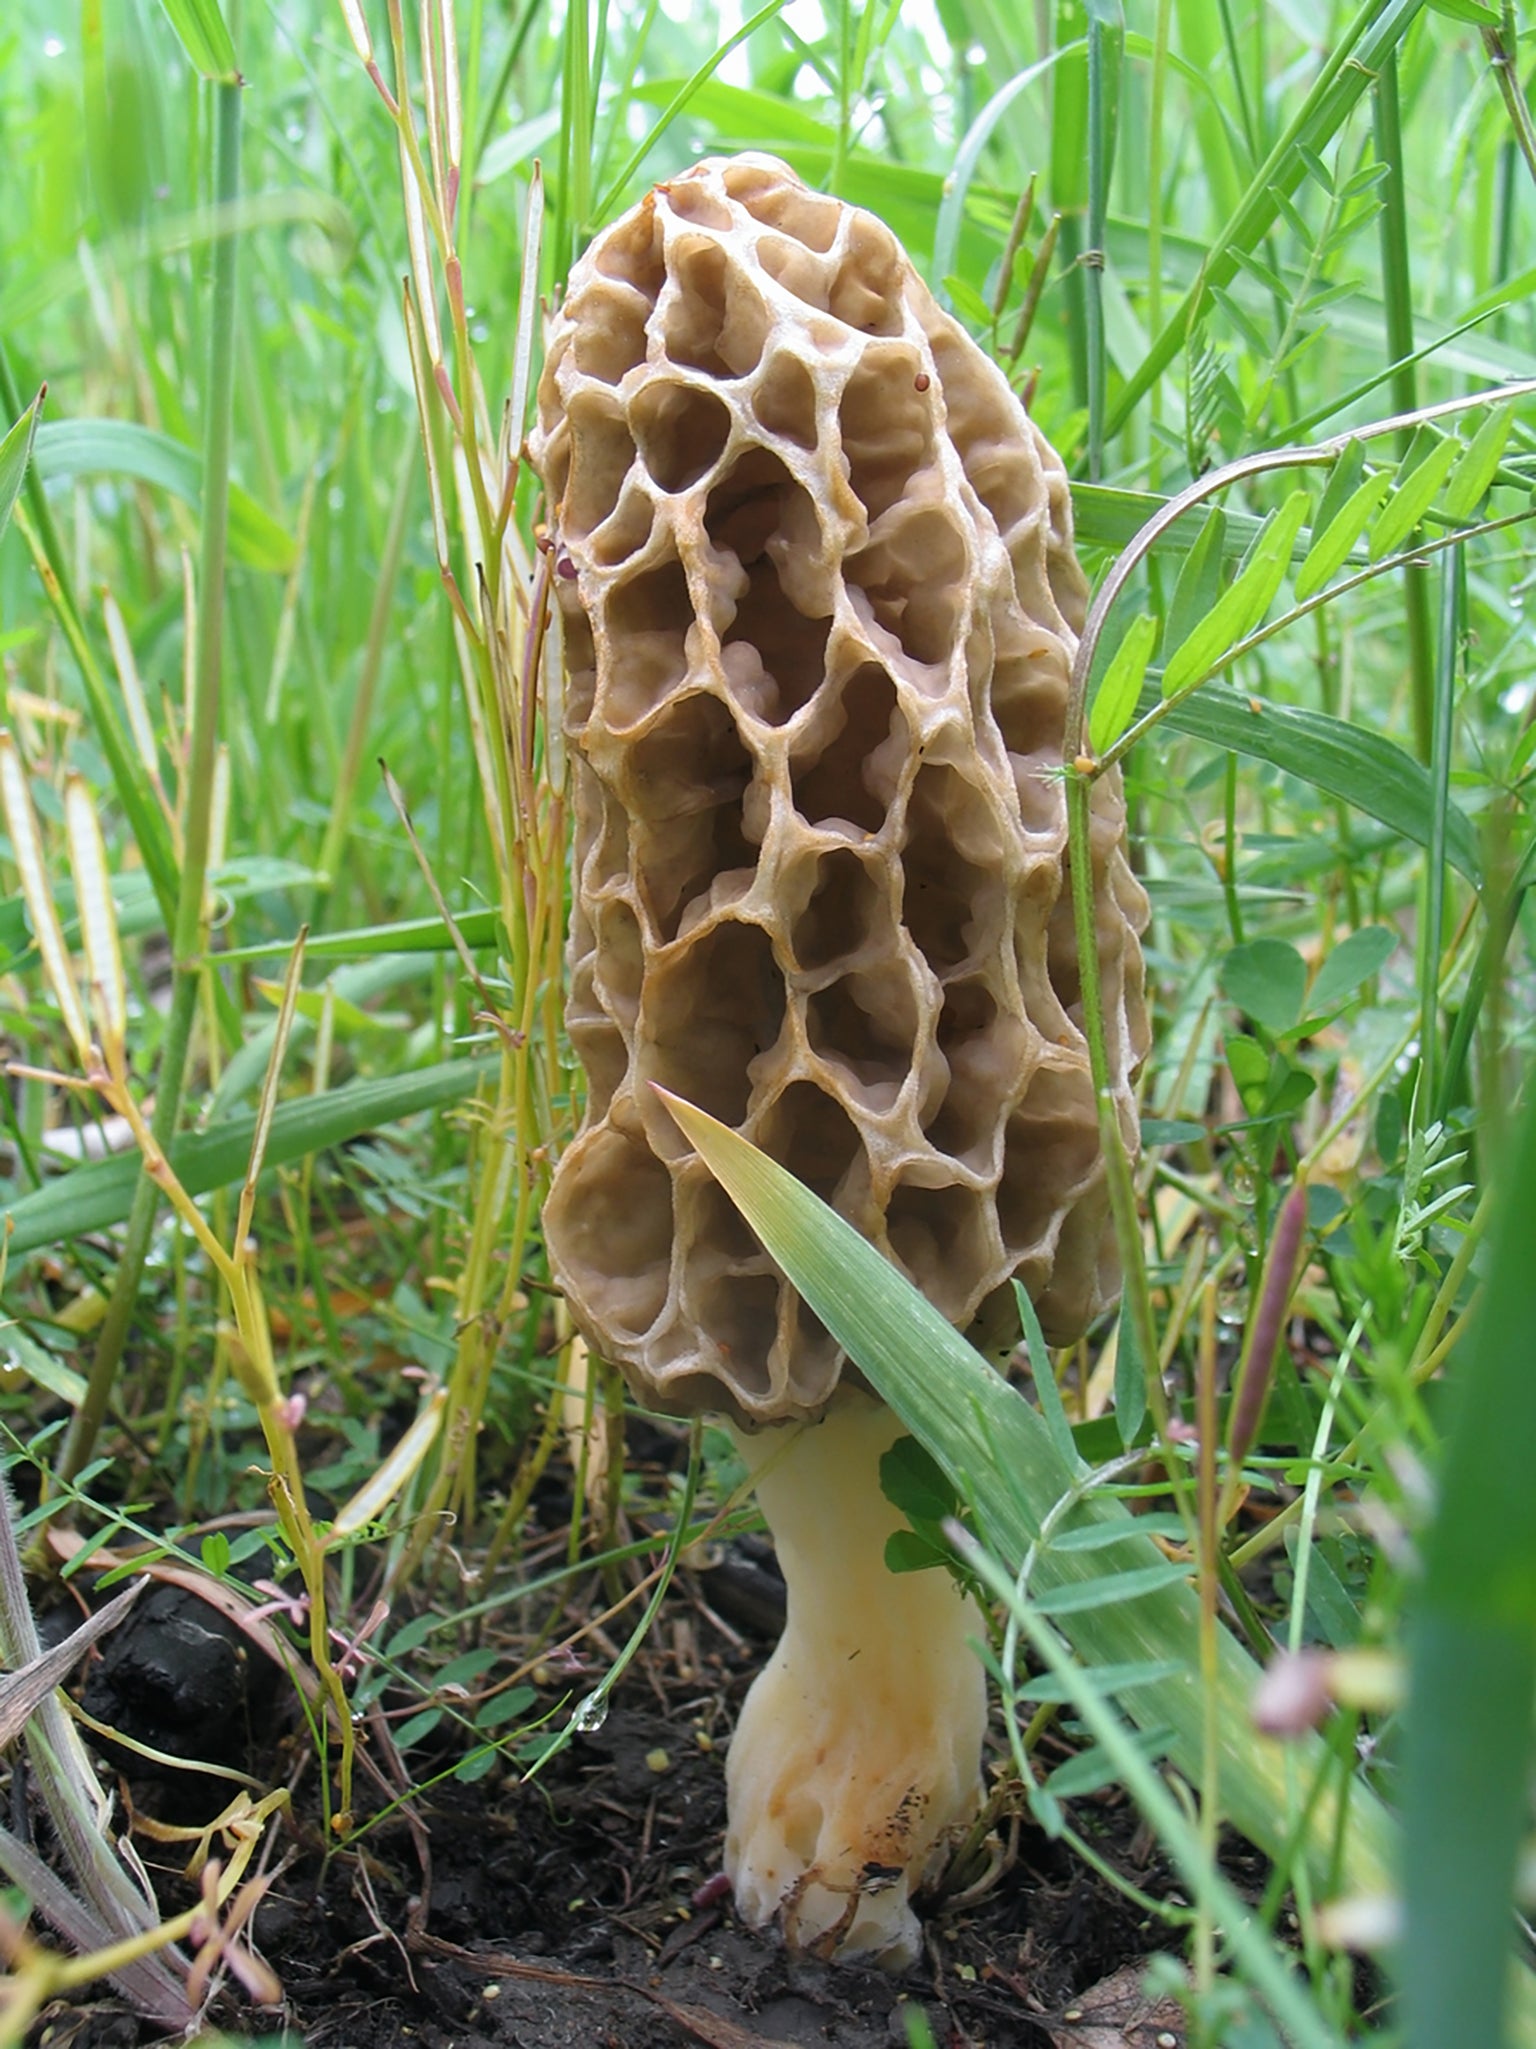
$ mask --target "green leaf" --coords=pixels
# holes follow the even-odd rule
[[[1190,1564],[1165,1559],[1147,1566],[1105,1574],[1037,1594],[1033,1603],[1037,1612],[1055,1616],[1126,1603],[1190,1579],[1193,1569]]]
[[[1138,1343],[1133,1319],[1126,1306],[1122,1305],[1118,1323],[1118,1337],[1115,1364],[1115,1419],[1122,1446],[1128,1448],[1136,1441],[1145,1418],[1147,1406],[1147,1368]]]
[[[1061,1458],[1042,1419],[854,1228],[741,1136],[676,1097],[664,1096],[674,1118],[808,1304],[910,1431],[926,1443],[962,1495],[975,1502],[982,1526],[1012,1576],[1037,1536],[1041,1519],[1073,1485],[1074,1471]],[[1350,1784],[1347,1828],[1341,1825],[1336,1782],[1315,1736],[1282,1748],[1255,1733],[1247,1710],[1258,1670],[1240,1642],[1220,1628],[1209,1686],[1192,1687],[1184,1674],[1136,1686],[1127,1709],[1144,1728],[1169,1727],[1168,1752],[1176,1768],[1199,1781],[1208,1714],[1219,1747],[1221,1796],[1227,1820],[1262,1847],[1288,1844],[1294,1824],[1289,1787],[1317,1788],[1300,1833],[1301,1856],[1334,1886],[1370,1892],[1391,1886],[1394,1864],[1390,1823],[1368,1787]],[[1187,1569],[1163,1560],[1119,1500],[1095,1495],[1079,1510],[1082,1520],[1112,1522],[1124,1533],[1124,1545],[1080,1555],[1045,1547],[1038,1555],[1030,1584],[1040,1594],[1059,1596],[1059,1622],[1084,1666],[1188,1659],[1198,1642],[1199,1606]],[[1072,1589],[1107,1582],[1136,1596],[1072,1602]],[[1337,1849],[1343,1868],[1330,1870]]]
[[[1321,1015],[1332,1011],[1364,982],[1376,974],[1395,949],[1398,942],[1396,933],[1388,927],[1372,926],[1353,931],[1327,955],[1305,1000],[1309,1015]]]
[[[1157,635],[1159,621],[1145,612],[1131,622],[1109,662],[1092,703],[1089,726],[1090,743],[1096,754],[1102,754],[1122,735],[1135,710]]]
[[[1264,1102],[1259,1121],[1277,1120],[1293,1115],[1316,1092],[1317,1084],[1315,1076],[1301,1068],[1291,1067],[1280,1061],[1276,1078]]]
[[[1015,1279],[1012,1286],[1020,1316],[1032,1381],[1046,1430],[1057,1455],[1068,1471],[1077,1471],[1081,1465],[1074,1433],[1066,1413],[1036,1309],[1022,1283]]]
[[[960,303],[954,291],[956,279],[946,273],[954,272],[967,199],[982,156],[999,120],[1021,92],[1065,58],[1083,50],[1080,41],[1053,50],[1047,57],[1020,72],[1002,86],[977,113],[954,155],[953,164],[945,181],[934,230],[932,275],[941,277],[957,311]],[[990,326],[990,309],[986,309],[986,323]]]
[[[484,1701],[474,1714],[475,1729],[485,1732],[500,1728],[524,1715],[537,1699],[536,1689],[528,1685],[517,1685]]]
[[[1289,567],[1292,551],[1310,506],[1310,494],[1297,489],[1266,524],[1234,582],[1166,662],[1161,685],[1165,699],[1179,696],[1203,679],[1224,655],[1262,620]]]
[[[396,1747],[403,1752],[411,1748],[434,1730],[444,1720],[444,1709],[434,1707],[426,1709],[410,1717],[394,1729],[393,1738]]]
[[[305,960],[347,960],[375,955],[452,952],[454,943],[442,918],[434,916],[316,935],[307,940]],[[481,905],[452,913],[464,943],[474,950],[498,944],[498,913]],[[264,943],[220,952],[220,964],[268,959],[291,952],[292,940],[274,939]]]
[[[466,1097],[493,1069],[498,1055],[452,1061],[404,1075],[359,1083],[281,1104],[274,1115],[265,1157],[267,1168],[277,1167],[398,1120]],[[13,1226],[9,1250],[13,1257],[87,1233],[110,1229],[127,1218],[139,1175],[139,1156],[135,1152],[82,1166],[0,1211],[0,1231],[8,1214]],[[239,1182],[246,1172],[255,1124],[254,1114],[232,1117],[208,1131],[183,1137],[172,1149],[172,1163],[184,1186],[195,1196]]]
[[[1104,1747],[1095,1744],[1074,1755],[1050,1772],[1044,1784],[1050,1794],[1059,1799],[1087,1796],[1121,1780],[1124,1768]],[[1167,1737],[1166,1729],[1137,1734],[1135,1741],[1149,1763],[1155,1761],[1162,1753]]]
[[[1079,545],[1122,550],[1169,501],[1167,495],[1087,483],[1074,479],[1071,484],[1075,536]],[[1226,562],[1240,561],[1263,526],[1261,518],[1236,509],[1192,507],[1160,535],[1149,552],[1152,559],[1186,557],[1198,542],[1213,514],[1222,522],[1219,553]]]
[[[1204,1124],[1188,1119],[1166,1119],[1147,1117],[1141,1121],[1141,1142],[1143,1149],[1187,1143],[1203,1139],[1207,1134]]]
[[[1344,563],[1392,488],[1392,474],[1382,470],[1361,482],[1325,526],[1319,518],[1317,535],[1298,572],[1294,585],[1297,602],[1303,602],[1322,589]]]
[[[1282,1035],[1300,1019],[1306,987],[1306,967],[1296,948],[1285,941],[1261,938],[1233,948],[1225,957],[1219,974],[1224,993],[1249,1017],[1276,1036]]]
[[[1113,1525],[1089,1524],[1057,1532],[1051,1539],[1052,1549],[1078,1552],[1103,1549],[1116,1538]],[[1182,1517],[1172,1513],[1147,1513],[1136,1516],[1137,1527],[1143,1535],[1162,1536],[1178,1541],[1186,1541],[1189,1533]]]
[[[991,309],[979,291],[963,277],[952,275],[944,277],[943,285],[955,313],[968,324],[982,332],[990,330],[994,321]]]
[[[201,458],[197,451],[169,436],[130,421],[96,418],[79,418],[44,424],[38,431],[35,451],[38,473],[47,481],[96,474],[124,475],[166,490],[200,514],[202,487]],[[230,483],[230,547],[235,556],[251,567],[286,575],[297,557],[293,538],[240,486]]]
[[[914,1523],[938,1524],[957,1511],[958,1497],[953,1486],[930,1452],[915,1438],[908,1436],[899,1440],[880,1458],[880,1484],[887,1499]]]
[[[241,83],[234,46],[217,0],[162,0],[164,11],[174,28],[191,62],[204,78],[223,84]]]
[[[1314,535],[1320,534],[1327,529],[1364,480],[1364,443],[1352,439],[1331,466],[1313,524]]]
[[[1428,850],[1433,840],[1433,802],[1429,772],[1402,748],[1383,735],[1307,709],[1272,704],[1218,685],[1188,696],[1167,714],[1173,728],[1224,748],[1262,759],[1375,818],[1398,836]],[[1474,886],[1482,884],[1481,858],[1477,838],[1466,816],[1452,805],[1446,822],[1446,853],[1453,864]]]
[[[1326,54],[1302,103],[1261,164],[1256,165],[1237,208],[1227,211],[1218,235],[1203,252],[1195,280],[1117,392],[1106,426],[1106,436],[1117,435],[1142,399],[1188,343],[1209,285],[1227,280],[1236,264],[1234,249],[1259,247],[1276,218],[1282,198],[1296,190],[1305,169],[1304,150],[1314,153],[1338,135],[1361,96],[1368,91],[1421,10],[1425,0],[1363,0],[1346,21],[1333,27]],[[1197,17],[1214,11],[1202,3],[1189,10]]]
[[[913,1529],[893,1531],[886,1541],[883,1554],[885,1565],[889,1571],[900,1574],[949,1567],[954,1561],[951,1553],[931,1537]]]
[[[445,1663],[436,1674],[436,1684],[440,1687],[455,1686],[468,1688],[494,1669],[501,1661],[501,1655],[492,1648],[483,1647],[459,1654]]]
[[[28,462],[32,455],[44,394],[45,386],[0,441],[0,539],[4,536],[24,480]]]
[[[1501,21],[1500,9],[1486,0],[1426,0],[1431,10],[1445,17],[1479,26],[1498,27]]]
[[[1393,483],[1392,493],[1369,538],[1368,553],[1373,563],[1394,552],[1408,537],[1427,512],[1461,451],[1461,442],[1449,436],[1441,440],[1409,470],[1408,463],[1414,461],[1412,451]]]
[[[1536,1262],[1530,1251],[1530,1220],[1536,1213],[1536,1103],[1531,1099],[1509,1152],[1486,1273],[1486,1295],[1470,1338],[1450,1363],[1455,1404],[1433,1521],[1420,1540],[1423,1576],[1410,1586],[1410,1679],[1403,1752],[1405,1934],[1399,1958],[1408,2049],[1434,2049],[1451,2042],[1504,2044],[1511,1972],[1510,1941],[1515,1872],[1526,1821],[1536,1680],[1536,1489],[1531,1482],[1530,1451],[1536,1440],[1536,1372],[1532,1372],[1532,1334],[1536,1329]]]
[[[1268,1097],[1271,1069],[1270,1057],[1263,1047],[1247,1035],[1235,1034],[1224,1040],[1224,1051],[1229,1070],[1244,1106],[1250,1115],[1257,1115]]]
[[[1451,521],[1467,520],[1492,485],[1514,422],[1513,408],[1503,405],[1490,410],[1451,473],[1440,508]]]
[[[9,1371],[23,1371],[35,1384],[72,1408],[78,1407],[86,1398],[87,1384],[84,1376],[32,1338],[20,1324],[0,1322],[0,1360]]]
[[[1144,1685],[1184,1675],[1188,1668],[1177,1660],[1135,1661],[1094,1668],[1089,1675],[1096,1690],[1107,1697]],[[1017,1699],[1041,1704],[1070,1702],[1071,1693],[1062,1681],[1049,1674],[1031,1676],[1019,1686],[1015,1695]]]
[[[1168,616],[1165,644],[1170,649],[1182,645],[1218,602],[1221,592],[1222,569],[1227,547],[1229,516],[1222,506],[1212,505],[1200,527],[1198,536],[1181,566]]]

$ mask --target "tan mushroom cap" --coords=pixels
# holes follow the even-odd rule
[[[1012,1275],[1022,1279],[1053,1342],[1077,1333],[1118,1288],[1079,996],[1060,765],[1068,676],[1084,601],[1065,472],[996,367],[933,300],[890,230],[871,214],[810,191],[782,162],[757,154],[705,161],[653,191],[580,260],[551,333],[532,445],[556,530],[577,822],[569,1032],[589,1078],[585,1122],[557,1170],[544,1221],[551,1266],[583,1328],[649,1404],[771,1422],[816,1413],[837,1384],[843,1355],[766,1256],[647,1085],[654,1081],[701,1105],[779,1158],[871,1239],[958,1325]],[[1119,778],[1102,778],[1093,798],[1097,942],[1116,1094],[1128,1138],[1136,1133],[1129,1081],[1147,1045],[1139,944],[1147,903],[1126,862]]]

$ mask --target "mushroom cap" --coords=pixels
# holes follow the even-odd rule
[[[555,527],[576,819],[569,1031],[589,1081],[585,1121],[558,1168],[543,1219],[551,1266],[586,1334],[652,1407],[723,1409],[751,1424],[816,1414],[844,1369],[839,1348],[776,1269],[647,1085],[655,1081],[712,1112],[788,1166],[874,1242],[958,1325],[1014,1275],[1025,1283],[1050,1339],[1064,1342],[1111,1301],[1119,1285],[1080,1004],[1060,768],[1069,672],[1085,602],[1065,471],[995,366],[931,297],[892,232],[871,214],[810,190],[776,158],[755,154],[705,161],[654,190],[588,248],[552,325],[532,447]],[[1115,1094],[1128,1142],[1137,1131],[1129,1084],[1148,1043],[1139,944],[1147,903],[1126,862],[1119,778],[1096,783],[1092,829],[1097,943]]]

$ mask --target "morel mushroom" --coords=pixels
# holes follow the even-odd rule
[[[891,232],[871,215],[810,191],[778,160],[751,155],[705,162],[657,189],[589,248],[552,330],[533,445],[556,531],[577,823],[569,1030],[589,1080],[585,1122],[559,1166],[544,1218],[549,1260],[581,1326],[649,1406],[722,1411],[738,1427],[785,1570],[790,1612],[783,1643],[748,1697],[730,1753],[727,1863],[742,1914],[803,1946],[905,1960],[917,1946],[910,1894],[977,1806],[985,1706],[976,1617],[942,1574],[889,1575],[882,1549],[898,1518],[879,1488],[879,1457],[899,1433],[690,1150],[649,1083],[671,1088],[753,1139],[852,1221],[958,1325],[1017,1275],[1053,1341],[1066,1341],[1111,1300],[1118,1282],[1079,999],[1060,768],[1069,668],[1084,605],[1065,472],[992,363],[931,298]],[[1130,1079],[1146,1045],[1138,939],[1146,902],[1125,861],[1119,780],[1095,786],[1093,848],[1097,947],[1117,1108],[1134,1141]]]

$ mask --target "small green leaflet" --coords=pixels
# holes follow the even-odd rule
[[[1262,620],[1289,567],[1294,545],[1310,507],[1310,494],[1297,489],[1266,525],[1237,577],[1212,610],[1168,659],[1163,673],[1163,698],[1174,698],[1201,681],[1237,643]]]
[[[1137,1339],[1134,1321],[1127,1305],[1123,1303],[1118,1321],[1118,1336],[1115,1366],[1115,1416],[1122,1446],[1128,1448],[1136,1441],[1146,1415],[1147,1403],[1147,1369]]]
[[[953,1565],[953,1555],[941,1532],[945,1518],[958,1514],[960,1505],[955,1488],[931,1454],[917,1439],[909,1436],[899,1439],[880,1459],[880,1482],[886,1498],[906,1516],[911,1528],[894,1531],[887,1540],[884,1555],[888,1570],[900,1573]]]
[[[1370,537],[1368,552],[1373,563],[1394,552],[1408,537],[1428,510],[1461,451],[1461,443],[1453,438],[1442,439],[1409,471],[1406,465],[1414,459],[1412,450],[1393,484],[1393,492]]]
[[[1393,481],[1390,471],[1380,471],[1362,481],[1328,522],[1323,524],[1298,573],[1294,586],[1297,602],[1304,602],[1322,588],[1343,564],[1386,497]]]
[[[1231,949],[1222,964],[1220,978],[1224,993],[1249,1017],[1276,1036],[1283,1034],[1300,1019],[1306,984],[1306,967],[1298,951],[1289,943],[1263,937]]]
[[[1220,596],[1223,561],[1228,549],[1229,518],[1222,506],[1211,506],[1179,572],[1168,617],[1164,646],[1171,649],[1180,646],[1214,607]]]
[[[1100,1577],[1078,1580],[1042,1591],[1034,1597],[1036,1612],[1046,1615],[1076,1613],[1103,1606],[1120,1607],[1192,1577],[1192,1565],[1175,1561],[1164,1561],[1149,1566],[1108,1573]]]
[[[1096,1690],[1107,1697],[1147,1684],[1187,1676],[1188,1667],[1175,1660],[1136,1660],[1089,1668],[1089,1675]],[[1073,1693],[1061,1679],[1049,1674],[1032,1675],[1016,1690],[1015,1699],[1040,1703],[1069,1703]]]
[[[1485,0],[1427,0],[1431,10],[1448,18],[1465,22],[1482,27],[1498,27],[1502,21],[1499,8]]]
[[[0,441],[0,538],[4,535],[23,482],[33,445],[46,385],[38,393],[31,404]]]
[[[204,78],[223,84],[239,84],[240,76],[232,39],[217,0],[162,0],[164,11],[175,30],[191,62]]]
[[[1366,478],[1366,450],[1360,441],[1351,441],[1328,471],[1322,500],[1313,523],[1313,534],[1325,533],[1358,491]]]
[[[1331,1012],[1365,981],[1378,972],[1397,945],[1397,934],[1385,926],[1368,926],[1351,933],[1326,956],[1306,1000],[1307,1013],[1314,1018]]]
[[[1133,715],[1158,632],[1159,620],[1144,612],[1132,621],[1108,665],[1094,699],[1090,715],[1089,735],[1094,754],[1103,754],[1123,733]]]
[[[1513,424],[1513,412],[1509,406],[1501,406],[1489,412],[1452,473],[1443,499],[1443,511],[1453,521],[1467,520],[1492,484]]]
[[[956,313],[969,324],[984,332],[993,325],[992,311],[982,296],[966,279],[953,274],[942,281]]]
[[[959,1503],[955,1488],[931,1454],[912,1436],[899,1438],[880,1458],[880,1477],[882,1492],[914,1525],[926,1522],[936,1524],[957,1513]]]

